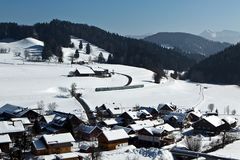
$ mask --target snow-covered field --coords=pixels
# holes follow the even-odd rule
[[[133,81],[130,85],[143,84],[143,88],[123,90],[99,92],[95,92],[95,87],[102,87],[123,86],[128,82],[128,78],[122,75],[116,74],[109,78],[85,77],[67,77],[69,71],[78,68],[83,69],[87,66],[74,65],[70,65],[66,63],[61,64],[55,63],[43,63],[26,62],[23,64],[21,59],[17,59],[14,57],[14,53],[17,49],[15,47],[24,49],[24,48],[36,45],[43,45],[43,42],[30,38],[29,38],[8,44],[7,46],[11,47],[11,52],[8,54],[0,54],[0,89],[0,105],[4,105],[6,103],[11,103],[17,105],[21,105],[29,107],[35,107],[38,101],[43,100],[46,105],[51,102],[56,102],[58,105],[57,110],[76,113],[80,115],[84,115],[82,107],[79,103],[64,92],[64,88],[70,88],[71,83],[76,83],[79,91],[83,93],[83,98],[92,109],[105,103],[120,103],[122,107],[122,111],[126,108],[131,108],[137,105],[152,106],[156,107],[160,103],[167,103],[172,102],[181,107],[196,107],[205,112],[209,103],[215,104],[215,109],[218,109],[219,113],[223,113],[226,106],[230,106],[230,110],[236,109],[238,114],[240,111],[239,107],[240,91],[239,86],[229,85],[198,84],[180,80],[166,79],[160,84],[153,83],[152,77],[153,73],[150,71],[145,69],[121,65],[99,64],[88,64],[92,67],[100,67],[108,69],[115,72],[126,74],[132,77]],[[96,54],[97,55],[99,51],[102,51],[106,57],[109,53],[105,52],[94,45],[92,55]],[[73,37],[72,41],[76,47],[79,43],[79,39]],[[0,47],[6,45],[6,43],[0,43]],[[83,45],[85,46],[87,42],[83,41]],[[67,51],[64,55],[68,55]],[[9,62],[7,64],[3,62]]]
[[[229,158],[240,159],[240,155],[239,151],[240,141],[238,141],[240,140],[236,141],[232,143],[227,145],[223,148],[209,154],[215,155],[222,156],[223,156],[227,158]]]

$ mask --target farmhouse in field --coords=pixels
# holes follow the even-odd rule
[[[94,71],[90,68],[86,66],[82,66],[77,68],[73,71],[70,71],[69,75],[67,76],[72,77],[85,77],[94,76],[95,75]]]
[[[97,77],[111,77],[111,74],[108,69],[103,69],[105,68],[91,66],[90,68],[92,69]]]

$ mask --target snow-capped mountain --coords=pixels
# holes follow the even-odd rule
[[[217,32],[209,30],[206,30],[199,34],[200,36],[210,40],[224,42],[226,42],[234,44],[238,43],[240,40],[240,32],[228,30],[219,31]]]

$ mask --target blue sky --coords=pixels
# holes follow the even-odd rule
[[[218,31],[225,29],[231,30],[240,31],[240,0],[117,0],[40,0],[0,0],[0,22],[16,22],[22,24],[33,24],[37,22],[48,22],[55,18],[80,23],[85,23],[96,26],[111,32],[115,32],[124,35],[136,35],[148,33],[154,33],[162,31],[173,31],[186,32],[198,34],[204,30],[207,29]]]

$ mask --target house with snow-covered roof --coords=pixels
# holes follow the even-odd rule
[[[159,104],[157,109],[159,113],[163,115],[168,113],[171,112],[175,111],[177,108],[177,106],[172,103],[167,103],[165,104]]]
[[[43,135],[38,139],[33,141],[32,144],[32,152],[36,155],[40,155],[55,154],[66,153],[71,152],[72,142],[75,142],[75,140],[71,134],[72,133],[62,133],[60,134],[52,134],[46,135],[48,134]]]
[[[133,123],[135,124],[131,124],[126,127],[130,128],[135,132],[136,132],[143,128],[152,127],[157,126],[163,123],[163,121],[159,121],[155,120],[154,121],[148,120],[138,120]]]
[[[67,76],[72,77],[85,77],[94,76],[95,74],[93,70],[89,67],[85,66],[80,66],[82,67],[78,67],[74,70],[70,71],[69,75]]]
[[[158,109],[156,109],[153,107],[143,107],[143,106],[138,109],[140,110],[145,110],[152,115],[153,118],[157,118],[159,114],[157,110]]]
[[[153,127],[143,128],[137,132],[137,133],[139,144],[143,144],[141,145],[145,147],[148,146],[162,146],[168,144],[170,144],[174,142],[174,138],[169,136],[175,129],[171,125],[167,124],[165,124],[155,127]]]
[[[217,116],[213,115],[212,116],[204,117],[196,122],[192,124],[192,128],[193,127],[195,132],[208,133],[213,134],[217,134],[226,129],[224,125],[225,123],[224,121]]]
[[[31,109],[26,108],[19,106],[8,104],[6,104],[0,108],[0,117],[3,119],[8,120],[12,118],[18,118],[27,117],[30,121],[31,122],[33,123],[34,121],[40,117],[41,117],[41,115]]]
[[[192,122],[196,122],[197,121],[202,117],[202,113],[199,111],[195,109],[191,109],[193,110],[189,110],[187,113],[186,117],[188,120],[188,121]]]
[[[187,121],[186,116],[187,114],[183,112],[172,112],[168,114],[163,117],[165,123],[167,123],[176,128],[182,128],[186,125]]]
[[[100,122],[99,123],[100,126],[106,127],[110,127],[110,128],[116,125],[122,125],[123,123],[123,119],[120,117],[116,117],[118,118],[112,118],[104,120]]]
[[[79,128],[76,128],[77,132],[77,136],[75,137],[77,137],[84,140],[90,141],[97,140],[97,138],[102,132],[102,130],[97,126],[92,126],[84,124],[82,124],[77,127]]]
[[[100,148],[106,150],[112,150],[123,147],[128,145],[128,142],[129,136],[124,129],[118,129],[116,130],[105,130],[99,135],[98,139],[98,143]]]
[[[97,77],[111,77],[111,74],[108,69],[105,69],[101,67],[95,66],[91,66],[90,68],[92,69]]]
[[[107,103],[100,105],[102,106],[96,107],[96,110],[98,117],[105,118],[115,118],[122,114],[124,110],[122,109],[124,108],[120,103],[116,103],[115,102],[111,103]]]
[[[25,129],[23,124],[22,121],[0,121],[0,135],[4,134],[8,134],[11,138],[12,141],[14,141],[18,139],[21,139],[25,132]]]
[[[85,123],[81,120],[75,115],[70,113],[66,113],[57,111],[54,111],[54,117],[47,117],[52,120],[48,123],[34,123],[38,126],[35,127],[42,130],[39,131],[46,131],[46,132],[51,134],[52,133],[63,133],[70,132],[75,136],[76,133],[77,135],[77,131],[75,130],[80,124],[84,124]]]
[[[221,120],[225,122],[224,127],[224,129],[228,130],[227,131],[231,129],[236,127],[237,125],[238,120],[236,118],[229,116],[225,117]]]
[[[148,112],[146,111],[148,110],[141,110],[137,111],[128,111],[123,113],[118,117],[121,117],[123,119],[124,123],[126,126],[130,124],[134,124],[136,122],[134,121],[141,120],[152,119],[152,115]]]

